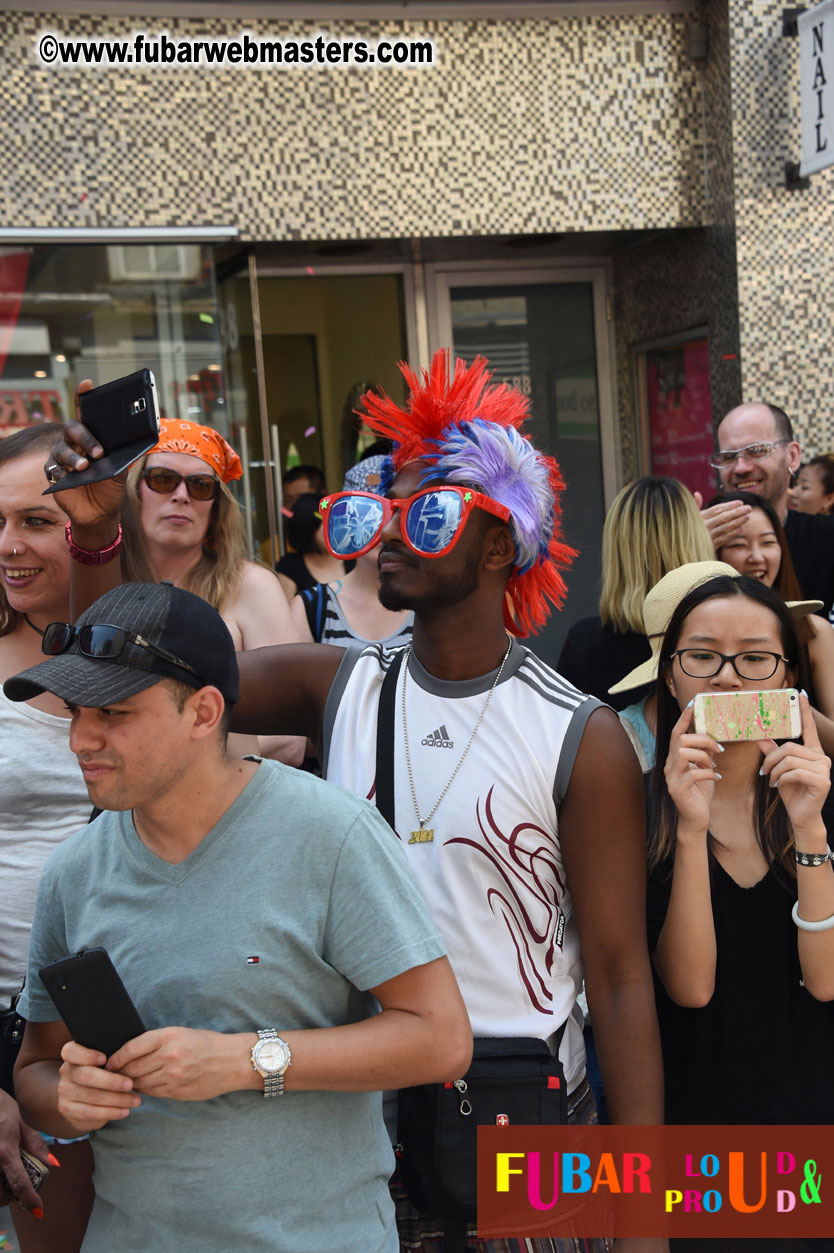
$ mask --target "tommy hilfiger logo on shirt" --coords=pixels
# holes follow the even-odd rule
[[[431,733],[421,741],[423,746],[445,748],[450,749],[454,747],[454,742],[449,738],[449,734],[444,724],[442,726]]]

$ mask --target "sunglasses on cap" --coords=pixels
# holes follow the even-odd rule
[[[170,494],[184,481],[189,497],[195,500],[206,501],[216,499],[219,487],[219,480],[211,474],[196,474],[184,475],[165,467],[144,467],[141,477],[152,491],[161,494]]]
[[[76,628],[67,623],[53,622],[46,627],[42,640],[42,652],[48,656],[57,656],[67,651],[76,637],[81,654],[94,659],[117,660],[128,643],[151,652],[167,662],[185,670],[199,678],[197,671],[189,664],[167,650],[146,640],[142,636],[109,624],[91,624]]]
[[[404,499],[383,498],[372,493],[360,491],[339,492],[323,498],[319,507],[324,523],[324,539],[330,554],[340,559],[358,558],[376,545],[384,527],[397,511],[401,516],[401,532],[404,542],[416,555],[424,557],[442,557],[457,543],[472,508],[480,508],[508,523],[511,515],[507,507],[472,489],[449,485],[424,489]]]

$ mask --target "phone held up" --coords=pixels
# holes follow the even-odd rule
[[[105,1054],[108,1058],[130,1040],[145,1032],[146,1029],[105,948],[92,948],[49,964],[38,970],[41,980],[72,1037],[77,1043]]]
[[[46,489],[45,494],[96,483],[121,473],[158,442],[160,423],[156,384],[151,369],[143,369],[132,374],[112,381],[80,394],[79,399],[82,422],[97,439],[104,451],[100,458],[91,462],[85,470],[72,470]]]
[[[792,688],[768,690],[698,693],[694,703],[694,731],[699,734],[707,734],[719,742],[732,742],[771,739],[775,740],[796,739],[801,735],[801,714],[798,691]]]

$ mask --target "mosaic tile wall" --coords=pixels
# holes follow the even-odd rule
[[[615,321],[617,329],[617,382],[621,436],[622,482],[641,474],[634,407],[633,349],[637,344],[659,340],[705,326],[709,327],[711,391],[713,414],[716,421],[740,400],[734,233],[730,227],[711,228],[673,232],[619,253],[615,258]]]
[[[708,30],[709,49],[707,59],[697,65],[703,109],[701,176],[704,181],[705,229],[670,232],[617,254],[614,261],[617,344],[617,377],[623,481],[640,473],[635,407],[632,350],[638,344],[686,333],[702,325],[709,328],[711,398],[715,423],[741,399],[741,383],[734,211],[733,160],[729,62],[730,32],[726,0],[707,0],[700,15]]]
[[[830,358],[832,301],[834,295],[834,167],[813,176],[808,191],[788,191],[785,187],[784,163],[800,159],[798,40],[781,37],[783,3],[772,0],[730,0],[732,89],[739,302],[743,394],[745,399],[763,398],[781,405],[794,419],[805,454],[834,449],[834,409]]]
[[[162,225],[235,224],[248,239],[344,239],[677,227],[701,223],[705,211],[700,141],[700,89],[697,69],[685,54],[685,14],[505,22],[484,21],[389,23],[384,34],[433,37],[442,62],[433,69],[230,69],[179,67],[73,70],[42,67],[33,57],[37,33],[44,30],[75,37],[129,37],[139,23],[117,18],[4,14],[0,18],[0,222],[20,226]],[[173,38],[238,36],[241,28],[230,20],[144,22],[151,34],[166,29]],[[249,22],[245,27],[264,38],[308,35],[317,28],[302,23]],[[370,23],[328,25],[335,35],[374,37],[384,32]]]

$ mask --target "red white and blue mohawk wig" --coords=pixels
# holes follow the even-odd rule
[[[469,366],[458,358],[450,380],[448,349],[436,352],[429,369],[417,374],[405,363],[399,363],[410,393],[404,409],[386,395],[368,391],[362,398],[359,414],[374,432],[393,441],[392,475],[414,461],[424,462],[423,482],[442,480],[471,487],[509,508],[516,556],[504,603],[504,624],[513,635],[524,637],[542,628],[553,606],[560,609],[567,590],[560,570],[566,568],[577,553],[561,539],[559,495],[565,487],[556,459],[539,452],[518,430],[529,416],[529,402],[521,393],[505,384],[492,383],[486,359],[478,356]]]

